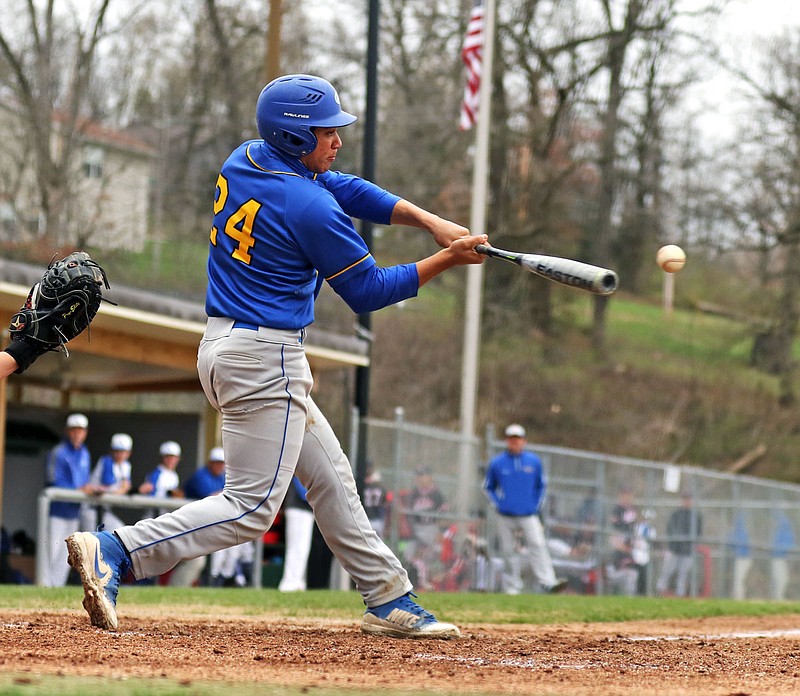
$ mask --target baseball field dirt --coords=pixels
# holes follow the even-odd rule
[[[299,688],[304,692],[322,688],[368,693],[390,690],[426,693],[630,696],[636,694],[730,696],[765,694],[776,696],[800,693],[800,615],[731,618],[537,626],[477,624],[462,626],[463,638],[450,641],[416,641],[369,637],[361,634],[357,621],[294,621],[278,617],[186,617],[148,610],[121,615],[119,632],[108,633],[92,627],[84,613],[4,610],[0,614],[0,664],[2,672],[41,675],[98,676],[120,680],[136,678],[172,679],[184,686],[217,681],[242,685],[239,692],[262,692],[267,684]]]

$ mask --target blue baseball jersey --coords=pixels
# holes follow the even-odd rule
[[[525,450],[517,456],[505,451],[491,460],[487,470],[484,487],[500,514],[515,516],[528,516],[538,513],[546,491],[546,481],[541,460],[536,454]]]
[[[132,467],[130,461],[115,462],[113,457],[108,454],[101,457],[95,466],[90,479],[92,483],[107,488],[113,488],[121,484],[126,481],[130,481]]]
[[[415,264],[403,264],[386,268],[379,267],[355,229],[351,216],[387,225],[398,197],[356,176],[332,171],[321,174],[312,173],[297,159],[292,159],[262,140],[253,140],[241,144],[224,163],[215,188],[214,216],[209,249],[206,312],[209,317],[227,317],[245,323],[272,328],[298,330],[314,322],[314,300],[326,280],[357,314],[372,311],[417,295],[419,283]]]
[[[46,473],[47,485],[79,490],[89,482],[91,464],[91,458],[88,448],[84,445],[76,449],[65,439],[49,453],[46,464]],[[55,501],[50,504],[50,515],[66,519],[78,519],[80,512],[80,503]]]
[[[153,484],[153,490],[148,494],[154,497],[168,497],[169,492],[179,487],[179,475],[174,471],[161,465],[159,465],[146,476],[145,481]]]
[[[215,476],[207,467],[203,467],[195,472],[188,480],[184,488],[185,495],[190,498],[200,499],[212,495],[219,493],[224,487],[225,481],[225,473]]]

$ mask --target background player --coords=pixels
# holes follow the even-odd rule
[[[509,594],[519,594],[523,588],[519,542],[523,543],[533,575],[546,593],[559,592],[565,588],[567,581],[556,577],[539,513],[546,493],[546,481],[541,460],[536,454],[525,449],[527,443],[525,427],[515,423],[505,428],[506,450],[493,458],[488,465],[484,486],[487,495],[497,511],[497,526],[504,557],[510,568],[510,573],[504,577],[504,591]]]
[[[81,491],[88,496],[96,494],[96,487],[90,482],[91,462],[91,455],[85,443],[87,437],[89,422],[87,417],[80,413],[72,413],[66,419],[62,441],[49,452],[45,464],[47,486],[53,486]],[[69,568],[62,544],[63,537],[80,529],[85,506],[76,502],[51,501],[49,511],[49,529],[47,541],[46,565],[43,574],[45,586],[62,586],[66,583],[69,573]]]
[[[126,433],[116,433],[111,437],[109,453],[101,456],[91,474],[90,481],[95,487],[97,494],[127,495],[131,488],[131,474],[132,466],[129,460],[132,451],[133,441],[130,435]],[[96,528],[97,524],[102,523],[107,531],[112,531],[124,525],[120,518],[112,512],[110,507],[98,504],[98,514],[93,524],[85,528],[92,529]]]
[[[137,578],[159,575],[182,561],[258,537],[272,524],[296,469],[326,543],[355,582],[367,607],[362,622],[362,631],[398,637],[452,637],[460,634],[455,625],[439,622],[415,602],[405,569],[372,528],[359,499],[351,467],[333,431],[311,397],[312,379],[303,346],[305,328],[314,320],[314,299],[326,280],[356,313],[370,312],[417,295],[419,287],[450,267],[483,262],[473,247],[488,240],[486,235],[470,236],[467,229],[424,210],[360,178],[330,170],[342,142],[338,129],[354,122],[356,117],[342,110],[336,90],[324,79],[307,75],[291,75],[274,80],[263,89],[255,109],[260,140],[246,141],[228,157],[217,180],[208,260],[207,327],[198,352],[198,372],[207,398],[222,414],[222,440],[227,460],[226,493],[188,504],[171,513],[108,533],[76,533],[67,539],[70,562],[80,572],[85,592],[84,604],[94,624],[108,629],[117,627],[116,602],[120,575],[130,567]],[[426,229],[443,249],[416,263],[380,268],[353,226],[351,216],[383,224],[402,224]]]

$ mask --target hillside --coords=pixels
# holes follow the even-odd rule
[[[600,360],[593,355],[588,338],[591,313],[591,298],[567,289],[571,296],[557,337],[545,339],[522,325],[510,326],[508,334],[485,340],[481,354],[477,420],[479,433],[491,422],[499,428],[511,420],[527,424],[531,441],[627,456],[727,470],[752,458],[742,473],[800,482],[800,414],[797,408],[780,408],[776,398],[776,378],[748,366],[753,331],[746,323],[704,313],[688,301],[666,317],[659,300],[646,301],[619,293],[611,301],[608,317],[608,359]],[[399,309],[391,308],[375,314],[371,414],[388,419],[396,406],[404,407],[407,420],[458,428],[462,336],[461,311],[434,291]]]
[[[640,458],[681,463],[724,470],[764,449],[742,472],[800,483],[800,407],[781,408],[777,402],[777,379],[748,365],[753,341],[753,322],[716,316],[698,309],[709,305],[729,307],[731,315],[764,315],[766,296],[762,290],[747,290],[741,276],[718,262],[707,264],[690,255],[690,262],[678,277],[675,311],[667,318],[660,303],[661,273],[656,268],[642,298],[625,293],[625,285],[610,301],[608,316],[608,355],[600,360],[592,352],[588,337],[592,298],[576,290],[558,288],[554,294],[557,305],[556,335],[545,339],[516,316],[513,306],[486,308],[501,313],[508,331],[490,338],[485,330],[480,362],[477,425],[479,433],[490,423],[498,427],[515,419],[528,425],[531,441]],[[425,286],[417,299],[374,313],[370,414],[392,419],[395,407],[403,406],[407,420],[458,429],[463,319],[463,279],[456,270]],[[168,255],[110,253],[102,256],[113,283],[160,288],[166,293],[201,300],[205,284],[205,246],[175,243]],[[351,332],[354,321],[351,311],[328,289],[317,302],[317,324],[336,331]],[[335,380],[318,395],[334,424],[342,428],[350,409],[340,390],[351,382]],[[492,264],[486,265],[486,282],[492,282]],[[532,290],[545,281],[531,277]],[[409,261],[384,257],[382,263]]]

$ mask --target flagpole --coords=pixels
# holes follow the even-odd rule
[[[483,264],[467,265],[467,272],[461,382],[460,422],[461,430],[461,446],[460,450],[458,512],[462,519],[468,518],[471,495],[475,488],[476,471],[472,443],[474,437],[478,382],[483,273]],[[489,164],[490,115],[495,16],[495,0],[484,0],[484,32],[483,36],[479,110],[476,126],[470,221],[470,230],[474,235],[486,232],[486,216]]]

